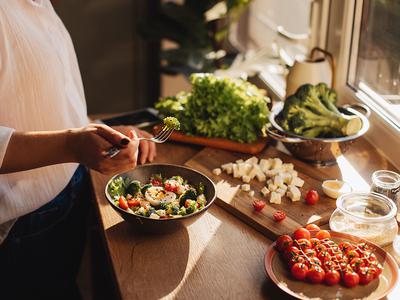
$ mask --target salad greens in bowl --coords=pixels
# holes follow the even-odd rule
[[[216,196],[216,190],[212,181],[207,177],[199,172],[182,166],[167,164],[151,164],[147,165],[139,166],[134,170],[112,177],[107,184],[105,191],[107,199],[115,211],[117,211],[124,219],[132,224],[138,229],[148,232],[161,233],[169,232],[192,223],[211,206]]]

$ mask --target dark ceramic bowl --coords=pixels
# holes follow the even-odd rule
[[[131,171],[113,176],[106,185],[105,190],[106,197],[113,209],[121,215],[123,219],[132,224],[137,230],[152,233],[163,233],[172,232],[182,227],[185,227],[191,224],[199,218],[213,203],[216,197],[216,188],[213,182],[208,177],[197,171],[181,166],[169,164],[146,164],[138,167]],[[118,176],[127,177],[144,182],[148,182],[151,175],[160,173],[165,177],[170,177],[178,175],[187,180],[189,184],[196,186],[201,182],[205,187],[205,195],[207,202],[205,207],[201,210],[189,215],[178,218],[164,219],[151,219],[147,217],[136,215],[120,208],[115,205],[112,198],[108,192],[108,186],[113,179]]]

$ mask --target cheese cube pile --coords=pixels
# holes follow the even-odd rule
[[[292,163],[285,163],[279,158],[258,159],[258,158],[254,156],[246,160],[239,159],[235,162],[224,164],[219,168],[214,169],[213,172],[216,175],[220,175],[222,171],[236,178],[240,178],[244,183],[241,187],[242,190],[248,192],[251,197],[255,194],[250,185],[251,180],[257,180],[260,182],[265,182],[265,186],[260,191],[264,197],[269,197],[269,202],[271,203],[280,204],[282,196],[286,196],[293,201],[299,201],[301,197],[301,193],[300,188],[304,185],[304,181],[300,178]]]

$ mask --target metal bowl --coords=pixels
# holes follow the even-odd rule
[[[123,219],[130,223],[138,230],[150,233],[165,233],[172,232],[182,227],[188,226],[198,219],[213,203],[216,197],[216,188],[213,182],[205,175],[197,171],[181,166],[169,164],[146,164],[138,167],[131,171],[113,176],[106,185],[105,190],[106,197],[112,208],[121,215]],[[151,175],[160,173],[165,177],[171,177],[177,175],[181,176],[193,185],[198,185],[200,182],[204,184],[205,188],[205,195],[207,202],[206,206],[201,210],[189,215],[178,218],[164,219],[151,219],[147,217],[136,215],[120,208],[115,205],[112,198],[108,192],[108,186],[113,179],[118,176],[127,177],[147,183]]]
[[[292,155],[306,162],[319,166],[327,166],[336,164],[336,158],[345,153],[354,142],[368,131],[369,127],[369,123],[368,118],[370,114],[370,110],[367,106],[359,104],[352,105],[339,108],[341,112],[358,116],[362,122],[362,128],[354,135],[335,138],[308,138],[283,130],[276,120],[276,117],[283,108],[284,103],[277,103],[272,110],[269,118],[270,123],[267,129],[268,135],[272,138],[283,143],[284,145]]]

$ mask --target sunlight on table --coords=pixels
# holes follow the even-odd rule
[[[368,191],[370,190],[370,186],[360,174],[352,165],[352,164],[342,155],[337,158],[337,163],[339,168],[341,172],[343,181],[349,183],[353,190],[354,191]]]

